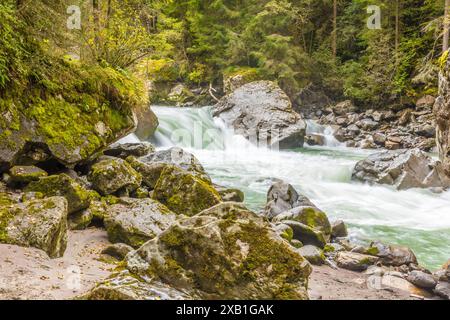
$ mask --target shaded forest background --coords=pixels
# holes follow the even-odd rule
[[[427,0],[180,0],[61,0],[49,1],[5,0],[0,5],[0,94],[4,94],[10,86],[38,85],[50,88],[63,79],[55,79],[51,74],[57,63],[84,66],[87,70],[97,64],[114,72],[157,82],[184,82],[193,86],[212,85],[220,88],[223,77],[237,73],[244,73],[250,78],[276,80],[289,95],[293,96],[301,89],[309,85],[318,86],[335,100],[350,99],[360,106],[379,107],[400,103],[407,103],[425,94],[436,94],[438,73],[443,49],[443,39],[447,37],[444,15],[445,1]],[[369,4],[381,7],[381,29],[370,30],[367,26],[367,19],[372,15],[366,11]],[[74,15],[66,9],[74,4],[81,8],[81,30],[67,28],[67,19]],[[130,88],[132,95],[141,93]]]

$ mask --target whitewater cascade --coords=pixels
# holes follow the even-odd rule
[[[321,147],[310,147],[289,151],[277,151],[256,147],[242,137],[234,134],[232,129],[226,127],[220,119],[213,119],[209,108],[176,108],[153,106],[152,109],[159,118],[160,125],[152,142],[159,148],[165,149],[174,146],[179,146],[193,153],[202,163],[214,182],[222,185],[241,189],[246,194],[246,206],[259,212],[264,206],[268,189],[275,179],[282,179],[290,183],[300,192],[306,195],[320,208],[326,212],[331,220],[342,219],[349,225],[351,236],[355,241],[379,240],[411,247],[416,253],[421,263],[431,269],[438,269],[450,256],[450,192],[435,194],[427,190],[417,190],[397,191],[388,186],[370,186],[351,181],[351,173],[356,162],[366,157],[372,151],[345,148],[333,138],[331,128],[321,126],[312,121],[308,121],[308,134],[319,134],[324,135],[327,146]],[[132,135],[123,140],[129,142],[139,140]]]

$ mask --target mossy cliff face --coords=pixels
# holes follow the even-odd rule
[[[127,268],[138,276],[144,276],[167,284],[174,288],[189,292],[193,296],[212,299],[307,299],[307,284],[311,268],[309,264],[283,240],[277,236],[264,220],[238,203],[222,203],[193,217],[181,219],[153,240],[146,243],[138,250],[127,255]]]
[[[133,110],[144,107],[146,103],[143,89],[139,83],[125,73],[106,66],[86,66],[54,58],[47,58],[48,70],[39,70],[43,73],[36,75],[40,79],[26,80],[27,84],[22,86],[14,86],[0,93],[0,138],[3,142],[0,146],[0,171],[17,164],[27,164],[52,158],[68,166],[72,166],[87,159],[118,139],[133,131],[136,125],[136,118]],[[43,159],[36,159],[32,156],[35,149],[41,149],[47,154]]]
[[[175,166],[167,166],[162,172],[153,192],[153,199],[165,204],[169,209],[178,214],[183,214],[188,216],[192,216],[221,202],[221,198],[219,194],[210,183],[203,180],[193,175],[186,171]]]

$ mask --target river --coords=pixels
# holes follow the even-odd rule
[[[240,189],[245,193],[247,206],[257,212],[265,206],[267,192],[274,178],[282,179],[290,183],[320,208],[327,213],[331,221],[341,219],[348,224],[351,240],[365,244],[372,239],[394,244],[405,245],[413,249],[422,265],[433,270],[437,269],[445,263],[450,256],[450,192],[436,194],[426,190],[415,190],[398,191],[389,186],[372,186],[351,181],[351,173],[356,162],[366,157],[371,151],[343,147],[333,138],[329,129],[308,121],[308,131],[325,135],[326,147],[308,147],[287,151],[278,151],[255,147],[242,137],[236,135],[218,119],[213,119],[209,108],[176,108],[153,106],[152,109],[159,118],[160,124],[153,142],[160,148],[179,146],[193,153],[201,162],[215,183]],[[137,138],[127,137],[130,141]]]

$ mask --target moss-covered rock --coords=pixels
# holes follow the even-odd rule
[[[417,259],[414,253],[410,248],[402,246],[385,244],[378,241],[372,242],[370,246],[366,250],[367,254],[379,257],[381,261],[384,265],[391,266],[397,266],[413,264],[418,264]]]
[[[315,207],[305,206],[300,206],[302,207],[297,207],[281,214],[280,214],[273,219],[274,222],[282,222],[286,220],[296,221],[308,226],[317,231],[321,232],[324,236],[327,243],[330,239],[331,233],[331,226],[327,216],[324,212]]]
[[[151,143],[147,142],[140,142],[136,143],[116,143],[110,146],[103,152],[105,155],[125,159],[130,156],[138,157],[142,157],[150,153],[155,151],[154,147]]]
[[[165,231],[158,236],[127,256],[126,267],[136,275],[162,282],[174,288],[191,294],[194,298],[211,299],[308,299],[307,284],[311,268],[307,261],[273,231],[265,220],[238,203],[222,203],[195,216],[180,219]]]
[[[94,217],[92,211],[88,209],[87,209],[75,213],[70,215],[68,219],[68,225],[70,230],[83,230],[89,227],[90,223],[91,224]]]
[[[66,199],[62,197],[53,197],[51,198],[31,201],[23,203],[0,207],[0,242],[5,243],[28,247],[35,247],[44,251],[52,258],[61,257],[66,249],[67,239],[67,216],[68,212]]]
[[[142,182],[151,189],[155,188],[156,184],[159,179],[162,172],[166,167],[171,166],[170,164],[161,162],[149,162],[145,163],[131,156],[126,159],[129,164],[142,176]]]
[[[176,215],[165,206],[155,200],[149,199],[130,199],[122,198],[120,203],[108,207],[108,213],[104,220],[105,226],[107,230],[109,240],[113,243],[125,243],[133,247],[138,248],[146,242],[152,239],[170,226],[176,218]]]
[[[233,188],[228,188],[214,184],[214,188],[218,191],[223,201],[228,202],[244,202],[245,198],[244,194],[241,190]]]
[[[33,166],[13,166],[9,171],[9,177],[8,182],[15,184],[15,183],[19,184],[23,184],[28,183],[32,181],[36,181],[40,178],[48,176],[47,172],[37,167]]]
[[[283,220],[283,224],[285,224],[292,228],[293,232],[293,238],[300,241],[306,245],[313,245],[323,249],[327,242],[327,238],[324,233],[309,226],[297,221],[289,220]]]
[[[301,255],[312,264],[315,265],[323,265],[325,262],[325,256],[322,250],[319,248],[315,246],[310,245],[306,245],[298,249],[299,254]]]
[[[65,174],[61,174],[41,178],[37,181],[31,182],[25,189],[26,192],[35,192],[40,193],[47,197],[59,196],[66,197],[68,204],[68,209],[69,215],[89,207],[91,200],[91,193],[72,178]]]
[[[211,184],[175,166],[169,166],[163,170],[153,192],[152,198],[166,205],[171,210],[178,214],[184,214],[188,216],[192,216],[221,202],[221,198],[218,192],[213,188]]]
[[[142,176],[132,168],[128,162],[118,158],[104,159],[93,165],[89,174],[88,179],[92,184],[94,189],[103,195],[108,195],[113,194],[120,190],[125,190],[129,192],[136,190],[142,184]]]

